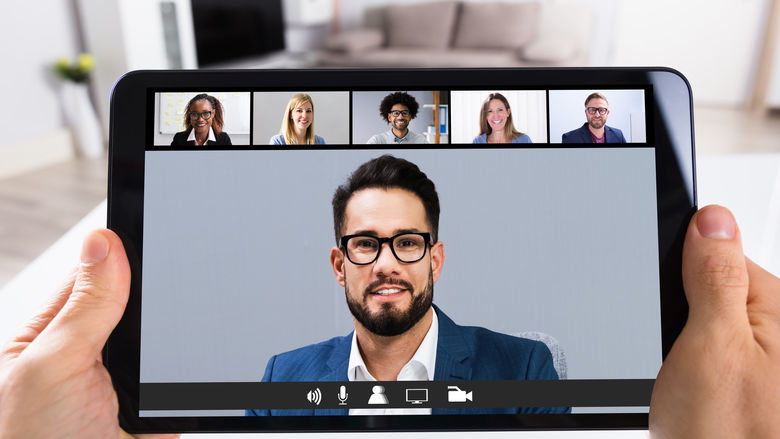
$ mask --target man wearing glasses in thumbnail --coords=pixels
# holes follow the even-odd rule
[[[621,130],[606,125],[608,115],[610,113],[606,97],[600,93],[594,92],[589,95],[585,101],[585,113],[587,121],[582,127],[568,132],[562,135],[562,143],[626,143],[625,139]]]
[[[416,117],[419,109],[419,105],[413,96],[404,92],[395,92],[384,97],[380,104],[379,112],[382,119],[389,123],[391,129],[385,132],[373,135],[367,142],[367,144],[386,144],[401,143],[422,144],[427,143],[426,135],[412,132],[408,128],[409,123]]]
[[[354,331],[350,334],[273,356],[267,364],[262,382],[353,381],[558,380],[551,353],[544,343],[498,333],[482,328],[456,325],[433,301],[433,286],[443,273],[444,245],[438,238],[439,199],[434,184],[414,163],[387,155],[365,162],[336,191],[332,200],[336,243],[330,253],[330,262],[337,282],[344,287],[347,305],[354,318]],[[475,408],[385,408],[378,404],[376,409],[247,410],[247,415],[319,415],[428,413],[437,414],[465,414],[568,413],[569,407]]]

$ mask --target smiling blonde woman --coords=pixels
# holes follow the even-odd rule
[[[325,139],[314,134],[314,107],[312,97],[306,94],[300,93],[293,96],[288,103],[286,108],[281,127],[281,133],[276,135],[271,138],[269,143],[274,145],[307,144],[326,144]]]

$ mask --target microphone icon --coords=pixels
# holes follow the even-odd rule
[[[346,391],[346,387],[342,384],[339,389],[338,398],[340,401],[339,405],[346,405],[346,401],[348,397],[348,393]]]

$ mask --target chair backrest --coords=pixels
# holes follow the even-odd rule
[[[552,354],[553,364],[556,371],[560,379],[567,379],[567,369],[565,353],[557,339],[550,335],[542,332],[532,331],[514,333],[513,335],[515,336],[545,343]]]

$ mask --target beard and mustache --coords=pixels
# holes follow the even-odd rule
[[[606,122],[606,121],[603,117],[601,120],[593,120],[589,121],[589,124],[592,128],[597,129],[603,128]]]
[[[408,282],[402,279],[392,278],[385,278],[377,280],[366,287],[362,296],[362,301],[351,297],[345,276],[345,292],[347,304],[352,314],[366,329],[374,334],[382,336],[395,336],[404,333],[416,324],[426,313],[432,304],[433,294],[433,281],[432,272],[429,272],[427,285],[419,292],[415,291],[413,286]],[[407,310],[399,310],[394,303],[383,303],[380,311],[373,313],[368,309],[367,301],[371,290],[381,285],[393,285],[408,290],[413,298]]]

